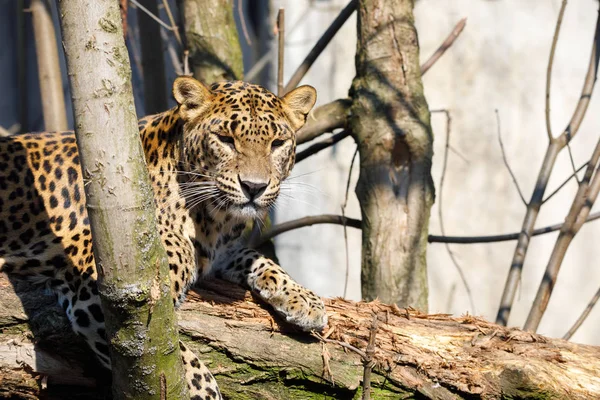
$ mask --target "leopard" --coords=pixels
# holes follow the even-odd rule
[[[321,330],[327,325],[327,314],[321,298],[295,281],[274,261],[248,245],[247,224],[265,218],[276,202],[283,181],[288,178],[295,161],[296,133],[304,124],[316,101],[316,89],[307,85],[301,86],[280,97],[261,86],[241,81],[225,81],[207,85],[187,75],[175,78],[172,92],[177,105],[170,110],[140,119],[138,125],[146,164],[153,191],[157,229],[168,258],[172,298],[176,308],[183,302],[189,289],[199,280],[209,277],[224,279],[247,288],[286,321],[304,331]],[[95,261],[91,228],[86,205],[85,184],[75,132],[67,131],[21,134],[0,138],[0,271],[51,290],[66,313],[73,331],[85,340],[102,366],[110,369],[109,345],[99,293],[98,274]],[[190,349],[180,341],[180,352],[191,399],[222,399],[215,377]]]

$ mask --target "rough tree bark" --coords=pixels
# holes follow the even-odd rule
[[[181,338],[207,362],[220,384],[223,394],[230,399],[360,399],[362,389],[363,361],[357,352],[347,347],[352,346],[361,353],[365,353],[374,314],[378,320],[374,351],[375,364],[371,377],[372,399],[566,399],[600,399],[600,348],[576,344],[499,326],[470,316],[455,318],[444,315],[428,315],[379,303],[355,303],[338,299],[326,301],[330,322],[324,334],[328,339],[338,341],[325,343],[304,333],[295,333],[281,321],[275,319],[244,290],[221,281],[208,281],[198,290],[190,293],[179,314]],[[90,350],[72,334],[62,310],[50,294],[27,285],[17,285],[17,294],[5,276],[0,276],[0,398],[21,399],[108,399],[106,387],[89,361]],[[48,386],[44,391],[40,387],[42,382]]]
[[[56,37],[49,3],[44,0],[32,0],[30,8],[32,16],[35,39],[36,50],[40,88],[45,129],[49,131],[64,131],[68,129],[66,110]]]
[[[429,215],[434,196],[434,188],[430,172],[433,140],[428,106],[424,96],[420,72],[418,39],[413,16],[414,0],[360,0],[358,7],[358,37],[356,61],[357,72],[351,91],[353,102],[351,110],[350,125],[359,147],[360,155],[360,174],[356,192],[360,203],[363,223],[362,236],[362,297],[366,300],[377,298],[385,302],[427,310],[427,284],[426,251]]]
[[[184,399],[187,393],[180,359],[175,315],[170,293],[169,272],[165,254],[157,232],[152,191],[147,174],[138,130],[131,85],[131,71],[127,52],[123,38],[118,0],[60,0],[62,30],[73,97],[76,133],[86,192],[87,206],[93,237],[94,253],[99,275],[99,285],[106,322],[106,331],[110,342],[114,398],[158,399],[165,381],[170,398]]]
[[[160,25],[155,21],[145,12],[140,7],[137,12],[140,35],[144,89],[144,102],[146,115],[154,114],[165,111],[167,108],[166,80],[165,75],[163,44],[160,31]],[[140,3],[154,15],[159,15],[157,0],[140,0]]]
[[[179,0],[179,6],[184,24],[186,48],[190,51],[191,71],[196,79],[208,84],[225,80],[238,80],[243,78],[243,67],[242,54],[237,31],[233,15],[231,0],[217,0],[208,2],[201,0]]]

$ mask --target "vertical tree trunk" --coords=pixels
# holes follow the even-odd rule
[[[145,12],[139,8],[137,14],[140,33],[144,89],[144,96],[145,114],[155,114],[166,110],[167,106],[166,83],[163,51],[162,46],[162,40],[160,32],[161,26],[155,21]],[[142,5],[155,15],[159,15],[157,0],[139,0]]]
[[[68,129],[63,87],[55,32],[49,5],[45,0],[32,0],[30,8],[32,13],[33,27],[34,32],[41,94],[44,121],[46,130],[51,131],[63,131]]]
[[[365,301],[378,297],[381,301],[427,310],[427,282],[426,251],[429,216],[434,197],[434,189],[430,172],[433,140],[428,107],[424,96],[420,72],[418,39],[413,16],[414,0],[360,0],[358,8],[358,37],[356,61],[357,74],[351,89],[353,96],[351,127],[357,141],[360,153],[360,176],[356,190],[361,208],[363,225],[362,272],[362,294]]]
[[[201,0],[180,0],[179,4],[184,24],[186,47],[190,52],[191,68],[195,78],[207,84],[225,80],[238,80],[243,78],[243,59],[236,26],[234,20],[231,0],[216,0],[208,2]]]
[[[161,392],[161,384],[166,382],[168,398],[182,399],[187,396],[179,352],[176,320],[170,294],[169,273],[165,253],[156,230],[155,213],[152,191],[143,159],[143,153],[138,131],[131,84],[131,69],[123,38],[118,0],[60,0],[60,7],[63,36],[72,91],[77,139],[84,176],[88,211],[93,235],[94,253],[99,272],[100,293],[106,320],[107,335],[110,340],[114,398],[119,399],[159,399]]]

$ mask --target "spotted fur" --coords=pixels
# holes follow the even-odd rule
[[[208,88],[192,78],[182,77],[175,80],[173,92],[179,106],[166,112],[139,120],[139,127],[155,199],[158,229],[169,260],[172,293],[174,304],[179,305],[191,285],[200,277],[212,274],[248,287],[290,322],[305,330],[322,329],[327,321],[323,303],[315,294],[296,283],[277,264],[245,246],[242,233],[248,220],[263,218],[278,196],[281,182],[287,177],[294,163],[295,133],[303,124],[316,99],[315,89],[307,86],[301,87],[280,98],[260,86],[239,82],[221,82]],[[98,294],[97,276],[77,145],[72,131],[19,135],[0,139],[0,270],[52,288],[70,320],[74,331],[84,337],[103,365],[110,366],[103,314]],[[181,343],[181,356],[186,369],[186,379],[193,399],[220,399],[221,395],[214,378],[194,354]]]

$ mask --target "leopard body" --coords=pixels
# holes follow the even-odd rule
[[[158,230],[169,261],[172,297],[176,306],[182,302],[188,289],[202,276],[213,275],[248,287],[287,320],[305,330],[322,329],[327,320],[323,302],[314,293],[295,282],[276,263],[245,245],[243,232],[249,220],[263,218],[278,196],[281,183],[289,174],[294,163],[296,131],[303,125],[316,97],[315,90],[305,85],[280,98],[259,86],[241,82],[223,82],[207,87],[192,78],[182,77],[175,80],[173,92],[178,106],[166,112],[140,119],[139,128],[154,195]],[[0,270],[50,288],[55,292],[71,323],[74,331],[85,339],[103,365],[110,367],[109,349],[97,284],[97,274],[84,190],[84,179],[74,132],[56,132],[18,135],[0,139]],[[194,354],[181,343],[181,354],[192,399],[219,399],[221,395],[215,379]]]

